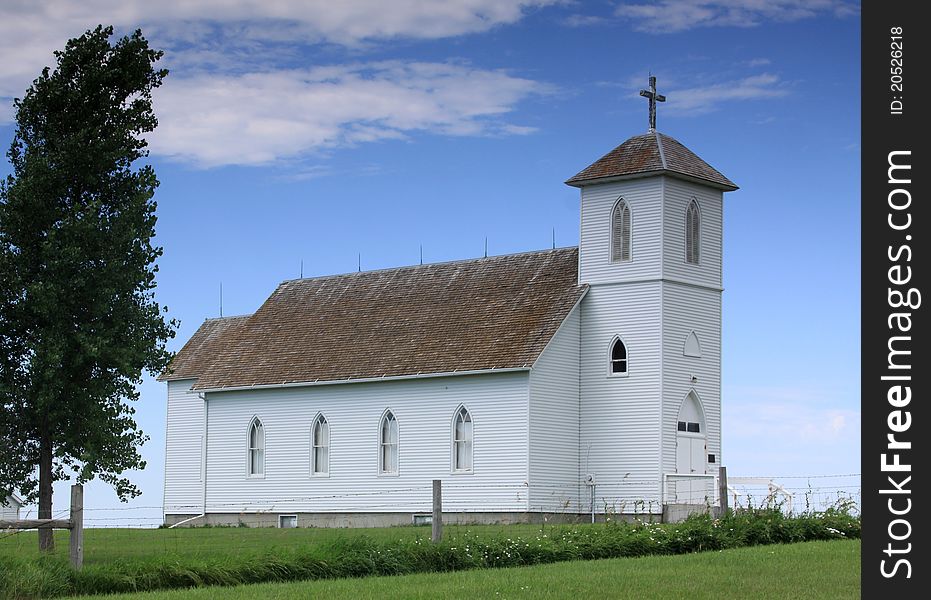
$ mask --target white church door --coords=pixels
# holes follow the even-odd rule
[[[673,478],[672,494],[674,503],[687,504],[704,504],[713,500],[713,478],[691,477],[693,475],[705,475],[707,465],[707,457],[705,425],[700,402],[694,392],[690,392],[680,407],[677,423],[677,475],[684,475]]]

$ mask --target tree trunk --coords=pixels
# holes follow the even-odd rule
[[[39,472],[39,494],[38,519],[52,519],[52,446],[50,436],[46,435],[42,436],[40,443]],[[50,552],[54,550],[54,530],[50,528],[40,528],[38,537],[40,552]]]

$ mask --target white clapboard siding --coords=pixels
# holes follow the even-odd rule
[[[580,462],[582,474],[594,474],[596,485],[596,509],[629,513],[639,510],[660,511],[660,453],[659,446],[661,379],[660,337],[661,325],[660,293],[661,281],[593,285],[581,303],[581,421]],[[625,377],[610,376],[608,360],[610,345],[615,335],[621,336],[627,346],[629,375]],[[586,509],[590,499],[584,498]]]
[[[617,282],[660,277],[660,269],[662,222],[662,182],[664,178],[652,177],[586,186],[581,190],[581,219],[579,268],[580,282],[587,283]],[[611,215],[618,198],[624,198],[631,210],[631,260],[627,262],[610,262],[610,243]]]
[[[579,409],[580,313],[578,306],[566,319],[534,365],[530,378],[530,509],[534,511],[557,512],[578,512],[580,484],[579,463]]]
[[[7,505],[5,506],[0,502],[0,520],[18,520],[20,517],[19,513],[20,505],[13,497],[8,496],[6,499]]]
[[[663,222],[663,278],[713,287],[721,287],[722,251],[722,221],[723,193],[719,190],[669,177],[664,177],[665,196]],[[699,264],[686,263],[686,213],[689,202],[693,198],[699,203],[701,218]]]
[[[527,478],[528,372],[492,374],[208,393],[207,507],[208,513],[307,512],[430,512],[432,479],[442,479],[444,511],[526,511],[528,506]],[[459,405],[465,405],[472,415],[474,436],[473,474],[452,474],[452,422]],[[378,474],[379,429],[381,418],[388,408],[394,413],[399,425],[399,470],[397,475]],[[310,476],[310,434],[312,421],[322,411],[329,425],[329,476]],[[265,435],[265,477],[246,477],[247,431],[254,416],[262,419]]]
[[[199,514],[203,506],[202,451],[204,418],[204,401],[194,392],[190,390],[195,381],[194,379],[168,381],[166,448],[164,494],[164,513],[169,514]]]
[[[705,419],[705,429],[707,437],[707,453],[716,455],[716,463],[707,465],[709,473],[716,473],[721,463],[721,328],[720,323],[721,291],[665,281],[663,291],[664,307],[663,311],[664,345],[663,351],[664,399],[663,470],[668,473],[676,472],[676,427],[679,408],[688,393],[693,389],[700,399]],[[686,338],[691,331],[696,332],[701,348],[701,357],[684,356],[683,351]],[[698,379],[693,384],[692,377]]]

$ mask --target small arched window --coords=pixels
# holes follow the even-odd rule
[[[610,359],[610,373],[613,375],[626,375],[628,372],[628,355],[626,346],[620,338],[616,338],[611,346]]]
[[[382,420],[380,430],[380,441],[379,472],[383,474],[398,474],[398,423],[395,417],[391,411],[387,411]]]
[[[699,207],[696,200],[692,199],[688,206],[686,214],[686,234],[685,238],[686,252],[686,262],[690,264],[699,264],[700,254],[701,220]]]
[[[329,474],[329,426],[327,421],[323,414],[319,414],[312,427],[312,453],[311,457],[312,465],[312,475],[317,476],[324,476]]]
[[[457,472],[472,472],[472,464],[473,432],[471,415],[465,407],[460,407],[455,416],[453,430],[453,470]]]
[[[262,423],[258,418],[254,418],[249,428],[248,441],[248,463],[247,467],[249,476],[260,476],[264,475],[264,460],[265,440],[264,427]]]
[[[619,199],[615,205],[612,212],[611,223],[611,262],[627,262],[631,260],[631,216],[630,209],[625,200]]]

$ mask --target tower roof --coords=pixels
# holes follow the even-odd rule
[[[698,182],[727,191],[737,190],[738,186],[695,154],[674,138],[657,132],[651,132],[632,137],[565,182],[569,186],[579,187],[609,179],[642,177],[658,175],[665,175]]]

